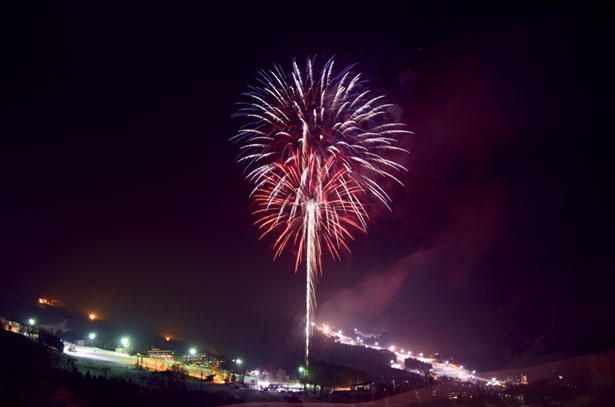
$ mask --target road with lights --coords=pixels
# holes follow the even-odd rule
[[[73,357],[89,359],[101,361],[135,365],[137,362],[137,356],[133,356],[123,353],[86,346],[79,346],[70,344],[64,348],[64,353]]]
[[[378,342],[370,343],[366,342],[358,333],[352,337],[344,335],[342,331],[333,329],[325,324],[313,324],[314,328],[326,335],[335,339],[337,342],[348,345],[359,346],[380,350],[387,350],[391,352],[396,356],[396,360],[391,360],[391,367],[402,370],[406,370],[404,361],[408,358],[412,358],[432,365],[432,373],[440,377],[449,377],[456,380],[465,381],[473,380],[495,384],[499,383],[496,378],[488,380],[477,375],[476,371],[467,369],[462,365],[456,364],[449,361],[445,361],[419,353],[413,353],[412,351],[392,345],[385,347],[379,345]]]

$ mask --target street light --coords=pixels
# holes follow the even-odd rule
[[[31,335],[35,335],[35,325],[37,321],[33,318],[29,318],[28,321],[28,327],[24,328],[24,332],[27,336]]]
[[[305,379],[307,373],[307,369],[303,366],[300,366],[298,369],[300,376],[299,381],[303,383],[303,390],[306,391],[307,389],[307,382]]]
[[[233,359],[232,362],[235,363],[236,367],[234,368],[232,368],[232,370],[237,372],[237,373],[241,374],[242,368],[241,370],[242,363],[243,365],[243,360],[239,358],[235,358],[237,359]]]
[[[127,337],[123,337],[121,340],[121,343],[124,348],[127,348],[129,346],[130,342],[128,338]]]
[[[89,334],[89,338],[90,340],[94,340],[96,337],[96,333],[93,332]]]
[[[194,356],[196,353],[196,349],[194,348],[190,348],[189,350],[189,354],[192,356]]]

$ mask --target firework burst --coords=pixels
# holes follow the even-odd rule
[[[244,118],[246,122],[231,140],[242,143],[238,160],[246,169],[246,177],[254,186],[251,196],[256,205],[256,224],[262,232],[261,238],[266,235],[275,235],[274,259],[290,246],[296,250],[295,273],[301,264],[306,263],[306,290],[305,363],[308,364],[311,329],[315,308],[315,280],[322,272],[322,254],[325,250],[338,260],[342,251],[350,251],[348,243],[356,232],[366,232],[367,228],[369,195],[376,197],[377,201],[389,208],[390,198],[381,186],[383,179],[391,179],[402,184],[392,173],[406,169],[390,157],[392,153],[407,151],[397,146],[397,137],[410,133],[403,124],[389,121],[389,104],[383,103],[383,96],[373,96],[360,75],[351,73],[355,65],[348,66],[335,74],[333,58],[329,59],[320,70],[316,68],[312,57],[303,72],[294,60],[288,73],[277,65],[271,70],[259,72],[258,85],[249,87],[249,91],[243,94],[248,100],[242,103],[235,116]]]

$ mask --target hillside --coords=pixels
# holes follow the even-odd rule
[[[286,402],[285,393],[255,391],[237,386],[202,382],[185,374],[182,365],[166,371],[144,371],[133,365],[83,359],[51,349],[21,334],[0,330],[0,372],[6,379],[0,383],[0,405],[52,405],[101,406],[113,404],[120,398],[134,405],[195,405],[216,406],[249,402]],[[316,330],[312,340],[310,374],[303,379],[314,391],[301,397],[303,402],[359,401],[408,394],[448,405],[448,397],[477,394],[487,397],[491,403],[502,402],[483,384],[443,376],[435,378],[391,367],[395,354],[387,350],[342,344]],[[529,342],[516,350],[523,357],[511,358],[514,353],[504,353],[508,368],[480,372],[480,377],[496,377],[511,380],[506,391],[511,397],[526,396],[526,405],[539,405],[545,395],[570,402],[572,406],[591,406],[614,395],[615,361],[613,351],[593,352],[588,349],[581,355],[553,351],[556,347],[531,347],[535,352],[527,352]],[[47,331],[51,335],[47,343],[54,346],[54,333],[66,340],[83,338],[93,328],[111,338],[129,330],[137,345],[132,351],[145,350],[160,344],[184,349],[187,345],[179,341],[167,341],[147,328],[119,327],[108,321],[89,320],[86,315],[58,306],[51,306],[5,294],[0,299],[0,316],[6,320],[27,321],[28,317],[36,315],[36,331],[41,335]],[[275,378],[293,375],[303,360],[302,347],[281,353],[282,363],[270,372]],[[371,383],[371,392],[351,399],[340,396],[337,387],[347,388],[350,383]],[[493,321],[498,310],[490,314],[478,315],[472,323],[480,334],[481,321]],[[552,334],[533,337],[533,343],[549,344],[550,337],[558,331],[547,325],[543,328]],[[502,333],[523,339],[525,330],[508,327]],[[484,354],[495,351],[489,344],[490,338],[485,334],[480,343],[485,345]],[[516,379],[526,376],[530,384],[519,388]],[[514,342],[499,342],[503,350],[513,350]],[[472,344],[471,337],[458,337],[460,343]],[[99,344],[113,349],[114,341]],[[499,320],[502,327],[506,327],[506,320]],[[410,404],[421,402],[413,399]]]
[[[191,406],[195,405],[212,406],[250,402],[283,402],[287,399],[283,393],[250,391],[225,385],[203,384],[180,373],[170,372],[151,372],[138,369],[132,366],[108,362],[79,359],[47,348],[21,334],[0,330],[0,372],[3,379],[0,383],[0,405],[5,406],[32,405],[51,406],[102,406],[117,405],[120,400],[122,405],[173,406]]]
[[[154,347],[166,348],[170,347],[187,351],[189,346],[181,340],[175,339],[168,341],[159,334],[148,327],[140,325],[136,322],[129,325],[116,323],[98,318],[92,320],[86,314],[64,307],[60,304],[52,305],[38,303],[39,299],[20,295],[0,289],[0,316],[10,321],[23,322],[35,317],[36,325],[51,333],[56,334],[66,341],[73,342],[87,339],[90,332],[95,332],[97,336],[95,345],[103,348],[112,350],[120,345],[120,338],[124,336],[130,336],[133,352],[144,352]]]

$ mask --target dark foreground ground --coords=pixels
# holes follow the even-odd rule
[[[258,391],[222,384],[204,383],[177,372],[152,372],[139,369],[134,366],[110,362],[76,358],[46,347],[20,334],[0,330],[0,406],[6,407],[19,406],[139,406],[216,406],[252,402],[287,402],[287,395],[283,393]]]
[[[256,403],[258,407],[264,407],[270,403],[299,404],[330,406],[336,402],[356,404],[360,401],[346,400],[321,400],[305,396],[291,400],[288,393],[264,392],[228,385],[205,382],[187,376],[178,371],[151,372],[126,364],[77,358],[49,348],[20,334],[0,330],[0,407],[27,406],[82,406],[86,407],[121,406],[175,407],[192,406],[214,407],[246,403]],[[530,379],[530,384],[506,391],[490,390],[463,382],[441,381],[432,385],[369,402],[368,406],[441,407],[615,407],[615,351],[584,357],[538,365],[534,368],[524,370]]]

